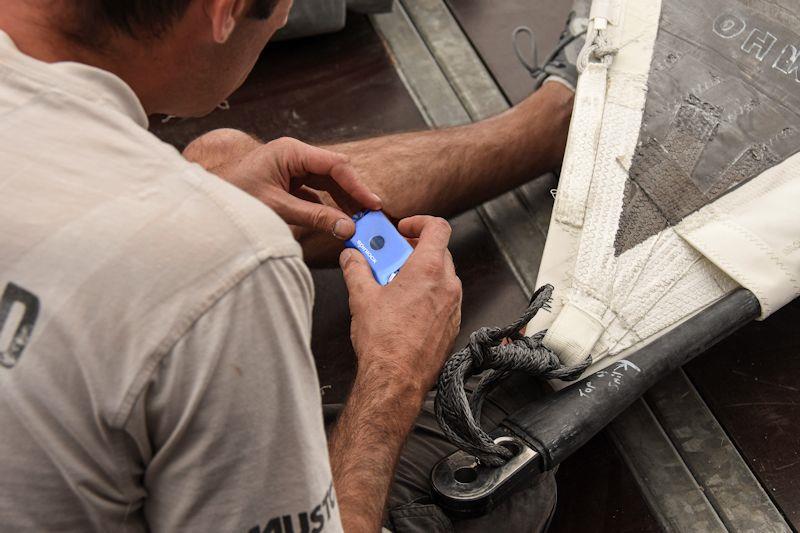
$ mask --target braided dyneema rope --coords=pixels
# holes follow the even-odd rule
[[[500,466],[512,457],[512,452],[497,443],[478,424],[484,398],[489,391],[512,371],[518,370],[547,379],[558,379],[569,381],[576,380],[591,363],[591,358],[579,365],[571,367],[564,366],[556,355],[542,344],[544,331],[528,337],[521,333],[522,328],[542,309],[548,310],[553,290],[552,285],[546,285],[535,292],[525,313],[515,322],[503,328],[485,327],[473,332],[466,347],[450,356],[444,366],[439,378],[435,406],[437,420],[448,439],[461,449],[475,456],[485,465]],[[469,401],[464,386],[467,378],[486,371]],[[504,339],[509,341],[502,345]]]

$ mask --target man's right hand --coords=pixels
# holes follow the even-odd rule
[[[372,533],[379,530],[390,482],[403,444],[421,407],[425,395],[436,379],[460,326],[461,283],[456,275],[451,255],[447,248],[451,231],[445,220],[428,216],[415,216],[401,221],[398,229],[416,248],[393,281],[385,287],[376,282],[366,261],[358,251],[348,249],[341,253],[340,260],[350,295],[350,306],[352,318],[351,337],[358,359],[358,370],[350,396],[329,440],[332,470],[344,529],[349,533]]]
[[[381,286],[376,282],[364,257],[357,251],[350,249],[341,252],[340,261],[350,296],[351,324],[351,338],[358,358],[359,374],[384,381],[389,380],[405,389],[419,393],[419,400],[431,388],[452,346],[460,326],[462,288],[447,247],[451,232],[449,224],[444,219],[428,216],[417,216],[401,220],[397,229],[416,246],[414,251],[393,281],[388,286]]]

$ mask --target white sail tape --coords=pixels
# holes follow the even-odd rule
[[[604,30],[607,24],[619,25],[622,6],[620,0],[593,0],[589,17],[590,21],[595,21],[595,30]]]
[[[619,316],[616,304],[633,290],[638,277],[635,272],[626,277],[633,286],[619,287],[616,276],[624,266],[615,255],[614,242],[623,202],[623,196],[628,169],[620,164],[620,157],[630,156],[636,147],[647,91],[647,76],[658,27],[660,2],[626,3],[631,13],[625,13],[625,18],[638,23],[608,29],[609,45],[620,49],[620,54],[610,67],[605,84],[605,103],[602,108],[599,137],[590,141],[597,149],[592,151],[591,175],[588,191],[583,190],[587,183],[577,180],[581,188],[570,182],[568,190],[584,198],[584,208],[572,208],[569,194],[565,203],[559,206],[557,221],[563,224],[570,223],[581,230],[579,249],[576,259],[572,286],[568,292],[565,305],[548,330],[544,343],[555,349],[562,361],[567,363],[585,359],[586,355],[603,356],[594,348],[608,327],[627,323],[626,317]],[[675,271],[678,277],[687,270],[683,261],[678,261]],[[578,154],[578,166],[587,165]],[[596,61],[586,66],[598,67]],[[598,347],[609,344],[603,340]],[[567,157],[577,157],[572,151]],[[620,17],[607,13],[612,19]],[[559,186],[558,197],[563,192]]]
[[[601,63],[590,63],[579,79],[575,97],[575,101],[563,166],[554,208],[554,216],[557,221],[578,228],[582,227],[588,194],[594,169],[594,164],[605,102],[607,82],[607,67]]]

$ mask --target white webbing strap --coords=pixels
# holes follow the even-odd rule
[[[559,182],[554,209],[554,216],[557,221],[578,228],[582,227],[594,165],[606,96],[608,66],[602,63],[591,63],[579,78],[575,97],[575,101],[563,166]]]
[[[542,342],[544,346],[557,354],[562,363],[566,366],[573,366],[583,363],[588,357],[604,330],[604,326],[595,318],[574,305],[567,303],[560,312],[555,320],[548,330]]]
[[[615,244],[629,169],[620,164],[621,156],[625,161],[634,153],[639,135],[647,90],[647,79],[658,29],[660,3],[632,0],[626,3],[621,25],[603,30],[608,40],[602,43],[605,49],[592,51],[586,69],[602,68],[609,63],[599,134],[594,152],[587,192],[583,193],[585,209],[581,211],[580,241],[564,306],[549,329],[543,344],[558,354],[564,364],[581,361],[591,354],[595,362],[606,355],[602,350],[609,342],[597,343],[605,338],[607,328],[618,323],[628,327],[640,319],[639,308],[632,318],[619,316],[619,310],[633,303],[628,295],[640,285],[642,268],[652,258],[647,249],[635,250],[631,257],[616,257]],[[668,287],[654,287],[644,284],[653,298],[659,298]],[[564,208],[558,212],[565,220],[577,218]],[[683,261],[676,261],[675,270],[685,270]],[[619,45],[619,53],[612,59],[611,48]],[[609,339],[610,345],[616,344],[617,339]],[[664,253],[665,260],[675,255]],[[640,293],[635,298],[644,299]]]

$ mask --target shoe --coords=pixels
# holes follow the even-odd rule
[[[538,56],[534,33],[528,26],[521,26],[515,29],[512,34],[514,49],[518,59],[534,79],[536,89],[547,82],[558,82],[575,91],[578,75],[577,62],[579,54],[584,46],[586,33],[589,21],[589,13],[591,5],[591,0],[576,0],[568,16],[565,29],[562,33],[557,44],[553,50],[547,57],[542,66],[538,66]],[[519,35],[527,35],[530,43],[532,61],[525,57],[519,46]]]

